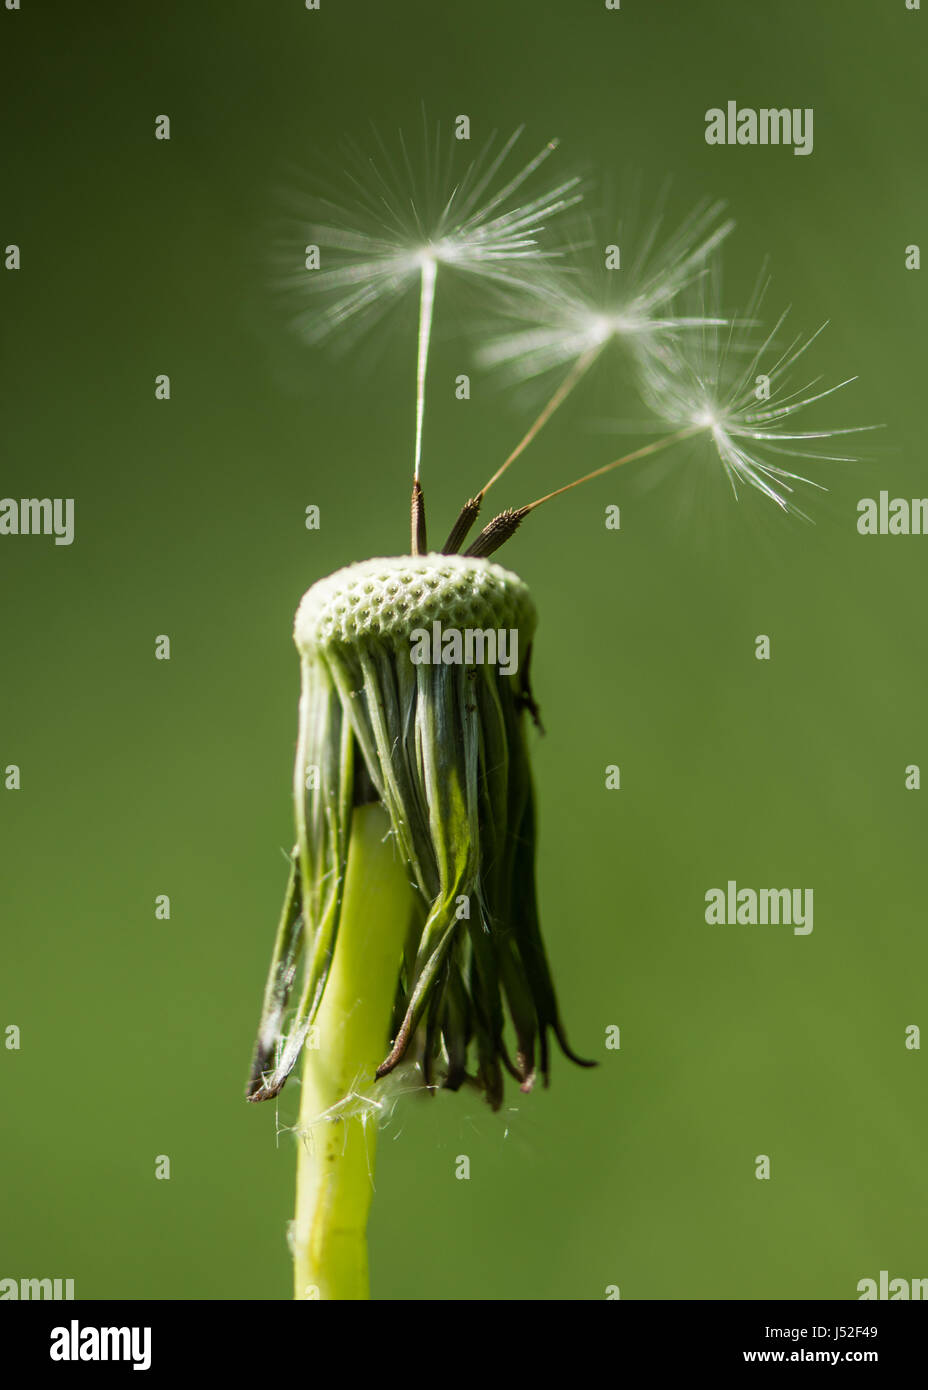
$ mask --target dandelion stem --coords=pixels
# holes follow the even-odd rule
[[[437,264],[432,256],[424,255],[422,259],[416,385],[416,427],[414,469],[414,480],[419,480],[424,416],[426,378],[434,305]]]
[[[312,1040],[319,1045],[305,1049],[300,1113],[296,1208],[290,1234],[296,1299],[365,1300],[369,1297],[366,1229],[372,1197],[378,1115],[370,1090],[377,1067],[388,1048],[399,963],[409,919],[411,898],[407,875],[395,856],[387,814],[379,804],[354,809],[343,906],[335,953]]]
[[[597,343],[579,357],[563,381],[529,429],[514,449],[478,494],[482,498],[509,467],[529,445],[590,367],[602,350],[603,343]]]
[[[517,509],[508,509],[499,514],[488,523],[464,554],[470,557],[487,557],[498,549],[515,533],[527,515],[544,503],[572,489],[592,480],[625,464],[658,452],[707,429],[707,425],[699,423],[657,440],[601,467]]]
[[[545,495],[520,509],[521,513],[528,513],[548,501],[570,490],[628,463],[661,451],[683,440],[706,430],[707,426],[700,423],[685,428],[675,433],[653,442],[619,458]]]

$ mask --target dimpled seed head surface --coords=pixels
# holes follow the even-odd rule
[[[453,555],[429,554],[421,556],[375,558],[345,567],[317,582],[306,592],[296,614],[294,637],[299,650],[306,652],[325,646],[350,644],[368,637],[407,643],[412,630],[439,621],[443,628],[518,629],[523,640],[530,640],[536,621],[535,607],[526,585],[517,575],[484,559]]]

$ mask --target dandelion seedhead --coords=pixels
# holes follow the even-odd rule
[[[735,493],[746,484],[789,511],[795,484],[809,481],[777,458],[845,459],[826,442],[856,429],[798,429],[795,418],[854,379],[823,388],[820,377],[795,386],[795,368],[822,331],[779,345],[785,313],[766,335],[757,331],[764,285],[739,321],[706,308],[706,277],[731,226],[720,203],[703,202],[663,241],[660,209],[622,269],[620,260],[589,281],[567,266],[554,268],[540,239],[547,221],[579,198],[571,177],[540,194],[527,196],[526,187],[556,142],[508,175],[504,169],[521,131],[494,150],[493,138],[458,177],[436,138],[418,171],[401,139],[399,165],[380,141],[377,157],[363,162],[355,151],[348,202],[320,199],[304,229],[320,259],[303,283],[317,297],[303,324],[311,340],[363,325],[413,282],[420,286],[410,555],[354,564],[311,587],[295,621],[303,678],[295,792],[298,839],[267,989],[248,1096],[264,1100],[282,1088],[323,1000],[340,929],[354,815],[369,801],[387,811],[393,844],[415,891],[417,907],[395,984],[392,1045],[376,1071],[382,1077],[404,1060],[420,1061],[428,1084],[439,1071],[450,1088],[475,1078],[495,1107],[502,1101],[502,1067],[529,1088],[537,1068],[547,1077],[550,1032],[570,1057],[540,937],[534,897],[534,818],[523,719],[538,714],[526,677],[536,613],[519,578],[488,561],[538,506],[603,474],[698,436],[711,444]],[[547,404],[479,491],[464,503],[440,554],[429,552],[420,471],[427,367],[438,272],[446,266],[481,277],[507,290],[507,311],[524,325],[485,344],[481,359],[525,379],[557,366],[568,368]],[[620,336],[632,341],[642,397],[672,431],[523,505],[502,510],[467,544],[486,495],[546,424],[608,342]],[[480,631],[508,627],[521,636],[525,663],[518,677],[482,663],[413,665],[410,638],[434,622]],[[517,1037],[512,1057],[503,1036],[507,1016]],[[295,1004],[290,997],[301,957],[304,982]],[[309,763],[321,779],[311,788],[302,781]],[[477,1051],[476,1076],[469,1073],[471,1044]],[[700,290],[694,313],[680,310]]]
[[[576,270],[550,264],[544,226],[578,197],[574,178],[535,196],[527,186],[555,144],[508,176],[503,170],[519,132],[494,153],[492,141],[459,177],[430,143],[423,177],[402,143],[399,167],[381,143],[376,160],[354,162],[348,201],[320,200],[300,230],[306,249],[304,332],[312,341],[359,332],[413,284],[419,294],[410,554],[356,562],[313,584],[303,596],[293,629],[302,667],[294,790],[296,840],[246,1096],[255,1102],[276,1096],[303,1054],[296,1212],[291,1230],[296,1297],[367,1298],[366,1237],[377,1130],[401,1074],[420,1076],[430,1090],[476,1085],[495,1110],[502,1106],[506,1071],[528,1092],[539,1075],[547,1083],[554,1041],[569,1059],[588,1067],[569,1047],[541,934],[535,884],[535,801],[529,758],[530,723],[541,726],[528,674],[536,610],[524,582],[489,559],[540,505],[615,469],[699,437],[714,450],[736,495],[744,483],[787,510],[800,475],[778,461],[782,456],[837,459],[826,441],[855,430],[797,428],[796,417],[849,383],[795,382],[797,366],[819,334],[779,345],[785,314],[767,335],[758,330],[761,293],[741,320],[681,305],[705,283],[714,256],[731,228],[718,203],[704,203],[663,242],[657,217],[626,263],[585,281]],[[481,488],[465,501],[440,552],[430,551],[420,473],[429,352],[438,281],[446,269],[463,271],[503,291],[511,329],[486,343],[481,360],[522,380],[560,368],[553,395]],[[571,394],[610,341],[629,342],[642,396],[670,431],[523,505],[504,508],[469,541],[487,496]]]
[[[537,1070],[548,1080],[550,1032],[574,1061],[560,1018],[539,928],[534,887],[534,806],[523,719],[534,707],[527,680],[536,609],[525,585],[512,573],[482,559],[429,555],[370,560],[337,572],[309,589],[296,616],[295,637],[302,659],[303,691],[296,780],[298,838],[291,890],[268,988],[249,1096],[265,1100],[281,1090],[323,997],[340,927],[353,813],[365,798],[378,800],[388,812],[396,854],[411,878],[410,931],[403,959],[397,961],[392,1045],[380,1061],[376,1076],[386,1076],[411,1053],[421,1061],[425,1082],[457,1090],[467,1079],[476,1082],[496,1109],[503,1100],[502,1068],[530,1090]],[[453,632],[479,634],[481,641],[492,632],[511,632],[521,653],[517,676],[481,659],[415,663],[410,640],[437,625]],[[283,1051],[275,1047],[299,956],[307,953],[301,999]],[[318,767],[320,784],[307,793],[303,770]],[[503,1039],[507,1012],[516,1036],[513,1056]],[[317,925],[308,954],[302,914]],[[470,1071],[470,1049],[476,1048],[476,1070]]]

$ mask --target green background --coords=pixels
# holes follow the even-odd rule
[[[926,1023],[925,794],[904,789],[904,766],[925,761],[924,538],[858,537],[855,504],[864,495],[924,495],[924,289],[903,248],[924,238],[924,24],[901,0],[622,3],[342,3],[70,5],[27,1],[0,15],[5,110],[0,241],[22,246],[22,270],[2,273],[3,495],[75,497],[76,543],[4,538],[1,763],[22,766],[22,790],[2,792],[0,1027],[21,1027],[21,1051],[0,1050],[0,1277],[74,1277],[79,1298],[285,1298],[291,1290],[284,1230],[292,1205],[293,1140],[242,1094],[291,842],[289,793],[299,679],[290,621],[303,589],[340,564],[406,548],[413,311],[393,321],[377,357],[336,360],[301,343],[270,283],[271,231],[282,188],[306,189],[345,134],[383,133],[468,112],[478,135],[526,122],[525,155],[558,134],[557,171],[640,181],[645,206],[669,174],[674,219],[705,195],[726,198],[739,227],[725,250],[725,290],[743,299],[769,253],[772,309],[791,303],[797,330],[831,320],[808,373],[861,379],[828,404],[826,423],[885,423],[864,464],[819,466],[809,528],[751,497],[736,505],[705,452],[601,481],[538,513],[502,555],[531,584],[541,616],[533,675],[548,734],[536,742],[543,924],[572,1041],[602,1064],[584,1073],[556,1057],[552,1085],[494,1115],[471,1095],[405,1098],[383,1134],[370,1242],[375,1298],[598,1299],[615,1283],[625,1298],[854,1298],[861,1277],[928,1276],[923,1175],[928,1127],[922,1052],[904,1049],[905,1026]],[[430,512],[440,530],[528,424],[525,399],[476,374],[472,401],[456,402],[451,383],[472,361],[449,295],[440,302],[424,460]],[[615,359],[576,394],[500,489],[499,504],[518,503],[623,450],[594,427],[601,417],[641,418]],[[707,147],[703,112],[727,102],[815,108],[815,152]],[[815,932],[705,925],[704,892],[727,882],[814,888]],[[154,375],[171,374],[172,401],[154,401]],[[295,1119],[296,1085],[282,1095],[279,1124]],[[772,636],[772,661],[754,660],[755,634]],[[604,790],[605,764],[622,766],[622,791]],[[158,113],[172,116],[170,143],[152,138]],[[609,502],[623,506],[619,534],[602,525]],[[157,893],[171,894],[171,921],[153,919]],[[171,635],[171,662],[153,660],[158,633]],[[321,531],[303,528],[306,504],[322,507]],[[755,1155],[771,1156],[772,1180],[755,1180]],[[154,1180],[156,1155],[171,1157],[171,1181]],[[454,1179],[456,1155],[471,1157],[471,1181]],[[608,1024],[621,1026],[621,1051],[604,1048]]]

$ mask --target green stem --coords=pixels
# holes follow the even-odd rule
[[[313,1033],[305,1052],[300,1113],[296,1209],[291,1235],[296,1298],[363,1300],[369,1298],[366,1231],[372,1195],[378,1116],[372,1100],[375,1070],[389,1049],[389,1034],[403,944],[409,923],[412,898],[407,870],[398,862],[386,812],[378,805],[354,809],[344,898],[333,961]]]

